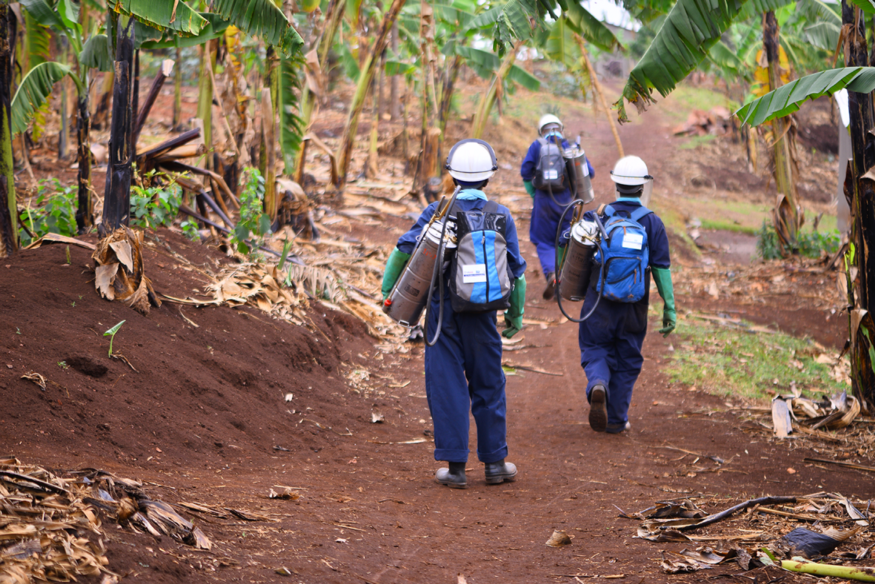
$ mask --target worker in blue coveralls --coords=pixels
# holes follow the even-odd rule
[[[542,146],[548,143],[560,145],[564,149],[569,148],[569,144],[563,137],[564,126],[558,117],[549,114],[541,117],[538,126],[539,138],[531,144],[522,163],[520,171],[526,190],[534,200],[529,233],[530,240],[535,247],[547,283],[542,295],[545,300],[550,300],[554,297],[555,275],[555,245],[557,229],[563,210],[573,200],[568,179],[561,188],[548,190],[536,189],[533,183],[541,161]],[[567,213],[563,226],[563,232],[569,228],[572,213]],[[591,178],[594,173],[593,166],[586,159],[587,169]]]
[[[619,433],[630,429],[628,415],[633,389],[643,365],[642,347],[646,332],[650,279],[646,278],[643,298],[637,302],[625,303],[602,297],[591,316],[579,324],[579,340],[581,363],[587,378],[587,397],[590,404],[589,425],[596,432]],[[662,328],[658,331],[665,336],[676,328],[676,312],[670,268],[669,244],[664,224],[656,214],[650,212],[636,221],[645,229],[649,251],[649,270],[664,302]],[[641,196],[653,184],[644,161],[636,156],[628,156],[619,160],[610,176],[616,184],[617,200],[598,212],[630,217],[642,207]],[[599,293],[595,287],[600,274],[594,271],[582,311],[588,311],[593,307]],[[584,219],[595,220],[591,211],[584,215]]]
[[[469,409],[475,419],[477,431],[477,456],[485,465],[486,484],[495,484],[515,480],[518,471],[513,463],[504,461],[508,453],[507,441],[505,379],[501,364],[502,344],[497,328],[497,312],[457,312],[452,308],[449,294],[445,292],[443,317],[440,335],[434,346],[425,346],[425,378],[427,398],[434,426],[435,460],[449,462],[448,467],[437,470],[436,481],[453,488],[467,488],[466,465],[469,453]],[[448,213],[453,223],[457,212],[482,211],[488,202],[483,189],[498,168],[494,151],[487,142],[467,138],[457,143],[449,153],[446,167],[460,191],[453,209]],[[510,296],[510,307],[504,314],[506,328],[501,334],[508,339],[521,330],[525,293],[525,262],[520,253],[516,227],[508,209],[500,205],[490,205],[494,212],[505,216],[506,261],[515,283]],[[387,298],[415,248],[418,239],[437,208],[438,203],[432,203],[423,212],[411,229],[400,237],[387,263],[382,288],[383,298]],[[427,314],[426,335],[429,340],[437,329],[440,302],[437,285]],[[444,274],[446,291],[449,287],[448,274]]]

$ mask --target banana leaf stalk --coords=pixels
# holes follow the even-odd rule
[[[596,94],[600,102],[609,124],[618,149],[620,158],[625,157],[623,148],[615,122],[606,101],[600,84],[597,78],[596,72],[590,60],[582,37],[574,32],[574,38],[581,52],[582,58],[588,71],[593,90]]]
[[[495,75],[487,93],[481,100],[473,122],[472,137],[479,139],[481,138],[485,129],[486,123],[501,87],[515,61],[518,51],[526,41],[517,41],[514,45],[512,49],[508,51]]]
[[[795,559],[791,560],[781,560],[781,567],[787,570],[799,573],[810,574],[825,577],[832,577],[867,582],[875,582],[875,568],[857,568],[850,566],[839,566],[816,563],[801,559]]]
[[[365,103],[365,99],[379,63],[379,58],[387,46],[389,33],[397,18],[406,0],[393,0],[392,4],[386,11],[377,33],[375,40],[360,70],[360,74],[355,93],[350,106],[347,122],[344,129],[344,133],[337,151],[338,173],[336,188],[341,191],[345,185],[360,117]]]

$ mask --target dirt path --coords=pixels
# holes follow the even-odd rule
[[[751,496],[832,491],[867,499],[874,494],[869,478],[855,471],[827,469],[802,463],[810,451],[769,440],[762,430],[742,426],[725,400],[671,385],[660,372],[672,342],[651,333],[645,344],[645,367],[632,401],[631,432],[618,436],[593,433],[586,424],[585,381],[579,362],[576,324],[562,323],[556,305],[539,300],[543,282],[532,246],[526,240],[523,251],[529,264],[528,318],[545,324],[530,324],[519,337],[526,349],[505,352],[505,361],[553,372],[551,376],[521,370],[507,378],[510,459],[521,469],[517,483],[486,487],[481,466],[472,455],[469,465],[470,487],[462,492],[434,484],[430,419],[425,398],[421,347],[390,355],[358,342],[333,351],[324,364],[316,332],[307,332],[292,341],[297,352],[280,357],[313,361],[303,381],[274,375],[261,381],[242,374],[250,364],[239,362],[224,382],[230,386],[224,412],[208,430],[217,436],[233,430],[235,440],[207,447],[207,454],[187,452],[181,443],[189,425],[206,418],[187,403],[217,399],[211,389],[167,406],[141,404],[144,420],[157,408],[178,425],[178,431],[148,445],[170,451],[156,460],[114,456],[115,446],[95,433],[94,448],[73,459],[52,441],[33,440],[8,430],[22,412],[4,411],[6,432],[0,427],[0,450],[65,469],[74,464],[96,466],[149,481],[149,491],[170,502],[188,501],[249,510],[272,520],[252,522],[203,516],[196,519],[216,545],[211,553],[195,553],[178,543],[108,528],[110,566],[135,582],[168,582],[455,583],[460,573],[470,584],[575,581],[565,575],[625,575],[624,582],[702,581],[703,575],[667,576],[658,568],[661,549],[681,550],[684,544],[656,544],[635,538],[637,523],[618,517],[617,507],[632,513],[662,500],[684,497],[707,497],[711,512]],[[628,125],[620,130],[629,152],[644,155],[656,174],[671,152],[666,129],[653,114],[653,123]],[[600,200],[607,202],[611,188],[607,172],[616,156],[608,129],[599,123],[591,132],[588,149],[597,169],[595,187]],[[375,392],[361,398],[339,383],[335,375],[356,352],[355,362],[369,364]],[[186,329],[175,352],[197,344],[202,352],[232,353],[238,348],[213,344],[221,334]],[[273,403],[289,383],[302,385],[291,416]],[[281,326],[278,333],[252,325],[246,334],[262,333],[261,347],[265,355],[273,353],[274,336],[292,334]],[[33,386],[17,380],[16,372],[0,381],[0,392],[34,392]],[[270,488],[295,487],[303,496],[294,502],[266,498]],[[543,545],[555,528],[574,537],[571,545],[557,550]],[[320,330],[355,335],[345,322],[330,317],[319,321]],[[6,326],[2,355],[10,361],[18,350],[16,333]],[[161,313],[148,322],[183,329],[182,319]],[[28,411],[55,406],[37,398],[15,406]],[[272,397],[246,393],[247,379]],[[723,459],[722,466],[678,449]],[[224,326],[227,317],[209,317],[210,327]],[[372,411],[384,415],[383,424],[369,423]],[[497,185],[517,186],[510,172]],[[53,262],[62,263],[63,250],[55,249]],[[293,576],[284,578],[275,572],[284,566]],[[521,217],[518,229],[527,233],[528,223]],[[37,421],[27,423],[30,432],[39,432]],[[114,391],[92,382],[93,391]],[[681,309],[694,299],[678,297]],[[272,448],[295,443],[290,452]],[[143,399],[156,399],[142,386]],[[734,566],[713,572],[735,573]]]

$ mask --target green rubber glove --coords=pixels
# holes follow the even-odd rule
[[[535,197],[535,189],[531,181],[524,181],[524,185],[525,189],[529,195],[533,198]]]
[[[383,278],[381,290],[384,302],[387,299],[411,255],[400,251],[398,248],[395,248],[388,259]]]
[[[510,297],[510,306],[504,313],[506,329],[501,333],[505,338],[510,339],[523,328],[522,318],[524,313],[524,309],[526,286],[525,276],[524,275],[514,281],[514,288]]]
[[[652,267],[652,272],[653,278],[656,283],[659,294],[664,299],[663,327],[658,332],[666,336],[675,330],[677,322],[676,309],[671,274],[670,269]]]

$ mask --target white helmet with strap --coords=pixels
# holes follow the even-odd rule
[[[560,132],[564,130],[564,126],[561,121],[557,116],[550,114],[546,114],[539,119],[538,127],[539,135],[543,135],[543,130],[545,126],[552,125],[558,125]]]
[[[643,185],[654,178],[648,174],[648,170],[646,165],[642,159],[636,156],[626,156],[618,160],[614,168],[611,172],[611,179],[619,185],[635,186],[639,185]]]
[[[493,176],[498,167],[495,153],[491,146],[485,141],[471,138],[459,141],[453,146],[448,155],[446,163],[446,168],[451,176],[460,181],[471,183],[475,183],[487,180]]]

